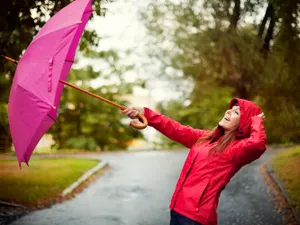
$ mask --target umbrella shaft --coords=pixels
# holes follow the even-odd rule
[[[97,95],[85,90],[71,84],[62,80],[59,80],[59,82],[64,84],[75,89],[87,94],[93,97],[103,101],[112,105],[116,107],[117,107],[122,110],[126,109],[127,108],[116,103],[110,101],[98,95]],[[1,55],[1,57],[5,58],[5,59],[10,61],[16,64],[18,64],[18,61],[11,58],[10,57]]]
[[[80,91],[93,97],[103,101],[116,107],[117,107],[122,110],[126,109],[127,108],[116,103],[110,101],[98,95],[97,95],[85,90],[71,84],[65,81],[61,80],[59,80],[59,82],[75,89]]]
[[[1,57],[6,59],[7,60],[16,64],[18,64],[18,61],[11,58],[7,56],[1,55]]]

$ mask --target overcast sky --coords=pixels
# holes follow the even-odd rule
[[[135,64],[135,69],[125,74],[124,75],[127,80],[132,82],[137,78],[150,78],[158,75],[159,71],[158,70],[159,65],[156,64],[146,67],[145,64],[149,59],[146,53],[147,49],[147,40],[146,29],[139,15],[142,10],[145,10],[150,2],[156,0],[115,0],[114,2],[105,4],[105,7],[109,9],[105,17],[96,17],[88,24],[88,28],[92,28],[95,29],[101,38],[99,50],[116,50],[122,59],[121,62],[125,64]],[[167,82],[152,79],[152,81],[148,83],[151,91],[138,88],[134,89],[134,95],[138,102],[142,103],[141,99],[148,99],[144,106],[152,106],[155,101],[163,101],[176,98],[179,94],[170,89]],[[95,59],[92,63],[96,70],[105,70],[106,68],[102,60]],[[94,82],[94,86],[98,86],[104,83],[103,79],[99,79]],[[87,61],[80,59],[78,65],[79,66],[85,65]],[[132,51],[131,55],[122,54],[128,49]],[[114,82],[113,78],[111,82]]]

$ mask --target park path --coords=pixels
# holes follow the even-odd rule
[[[77,157],[100,158],[108,161],[112,169],[105,174],[87,188],[79,195],[71,200],[52,206],[51,208],[33,212],[12,223],[12,225],[102,225],[169,225],[169,212],[168,205],[183,163],[187,154],[187,150],[181,151],[155,151],[103,154],[77,155]],[[276,212],[271,196],[267,191],[267,186],[258,170],[261,164],[267,160],[272,155],[272,151],[268,151],[259,160],[243,168],[231,181],[227,186],[222,193],[219,206],[219,225],[231,225],[235,224],[250,225],[283,225],[282,215]]]

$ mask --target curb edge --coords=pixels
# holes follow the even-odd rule
[[[269,174],[271,178],[275,183],[283,195],[292,211],[295,219],[298,225],[299,223],[300,225],[300,218],[299,218],[295,209],[292,205],[291,199],[290,198],[284,187],[284,186],[280,180],[275,174],[271,164],[269,163],[267,163],[267,166],[266,166],[268,174]]]
[[[69,194],[75,189],[82,183],[85,181],[91,176],[99,170],[104,168],[109,165],[108,162],[104,161],[102,161],[99,163],[94,167],[86,172],[67,188],[63,190],[61,196],[64,197]]]
[[[26,209],[28,208],[22,205],[13,203],[7,202],[0,200],[0,206],[11,207],[19,208]]]

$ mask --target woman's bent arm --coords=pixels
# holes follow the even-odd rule
[[[251,118],[252,120],[250,137],[242,140],[234,146],[233,145],[232,156],[235,162],[242,165],[248,164],[257,159],[263,154],[266,149],[266,135],[264,127],[263,119],[257,116]]]

